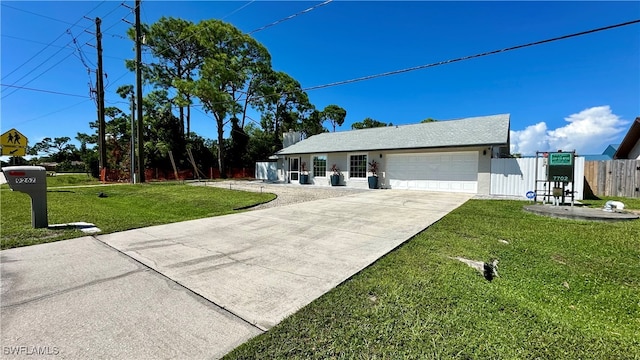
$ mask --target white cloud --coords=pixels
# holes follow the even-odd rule
[[[535,155],[535,151],[554,151],[559,149],[567,151],[576,150],[578,154],[599,154],[625,130],[628,123],[613,113],[608,105],[589,108],[565,118],[568,124],[554,130],[549,130],[545,122],[541,122],[519,131],[511,131],[511,152],[526,155]]]

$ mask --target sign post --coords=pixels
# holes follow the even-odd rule
[[[564,191],[566,184],[574,182],[574,161],[575,153],[574,151],[568,152],[557,151],[559,152],[549,153],[548,158],[548,175],[547,180],[549,183],[553,182],[552,196],[557,200],[562,197],[562,203],[564,203],[565,197]],[[572,200],[571,205],[573,206],[574,195],[571,191],[571,198]],[[574,188],[572,184],[572,190]]]
[[[22,134],[15,129],[12,129],[0,135],[1,155],[16,156],[26,156],[26,148],[28,143],[28,139]]]

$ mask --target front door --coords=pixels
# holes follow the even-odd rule
[[[289,167],[290,181],[299,181],[300,165],[300,158],[298,157],[293,157],[289,158]]]

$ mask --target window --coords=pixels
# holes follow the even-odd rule
[[[367,178],[367,155],[350,155],[349,174],[349,178]]]
[[[324,177],[326,176],[327,166],[327,156],[325,155],[318,155],[313,157],[313,175],[315,176]]]

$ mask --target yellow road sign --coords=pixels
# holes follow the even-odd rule
[[[28,143],[28,139],[22,134],[15,129],[12,129],[0,135],[0,145],[2,148],[2,155],[15,156],[26,156],[26,148]]]

